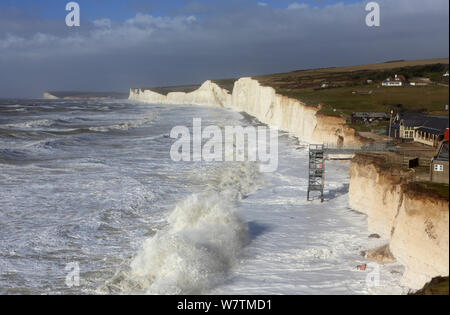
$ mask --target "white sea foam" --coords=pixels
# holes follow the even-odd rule
[[[168,226],[146,241],[137,255],[131,263],[131,269],[125,276],[125,280],[120,283],[121,290],[128,292],[133,289],[150,294],[198,294],[213,287],[222,281],[227,271],[233,264],[240,251],[248,243],[248,225],[240,219],[236,212],[232,203],[216,192],[201,194],[193,194],[178,205],[168,218]]]
[[[213,180],[213,185],[217,185],[217,189],[220,191],[230,199],[242,199],[255,191],[262,184],[261,179],[261,174],[259,173],[259,169],[256,163],[247,162],[245,163],[241,163],[239,167],[230,168],[226,169],[218,174],[215,183]]]
[[[167,219],[167,226],[145,241],[140,251],[132,261],[129,270],[121,274],[111,281],[109,288],[113,286],[121,292],[138,292],[152,294],[196,294],[203,293],[221,283],[229,270],[234,264],[242,249],[249,241],[248,224],[241,219],[235,208],[235,200],[243,197],[256,189],[258,181],[257,165],[242,163],[239,168],[235,165],[227,167],[221,167],[214,182],[215,188],[207,192],[193,194],[178,204]]]
[[[121,130],[125,131],[130,129],[133,128],[137,128],[143,126],[152,122],[158,119],[160,115],[156,112],[152,112],[144,118],[140,119],[127,121],[112,125],[106,126],[90,127],[89,130],[97,132],[108,132],[112,130]]]
[[[24,122],[18,123],[8,124],[4,125],[4,127],[11,128],[29,128],[42,127],[49,126],[53,124],[53,121],[51,120],[46,119],[42,120],[37,120]]]

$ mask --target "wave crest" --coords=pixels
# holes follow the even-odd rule
[[[89,129],[90,131],[99,132],[108,132],[112,130],[122,130],[126,131],[132,128],[137,128],[143,126],[152,122],[158,119],[160,114],[156,113],[152,113],[146,117],[141,119],[127,121],[123,122],[113,125],[106,126],[90,127]]]
[[[177,205],[175,209],[168,218],[168,226],[146,241],[140,251],[130,264],[130,270],[120,275],[109,285],[109,289],[114,287],[122,292],[143,292],[149,294],[199,294],[217,285],[222,282],[228,270],[235,262],[242,248],[248,244],[249,240],[248,225],[237,214],[232,202],[228,201],[218,192],[210,192],[201,194],[193,194]]]

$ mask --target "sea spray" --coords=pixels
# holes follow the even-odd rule
[[[149,294],[198,294],[216,285],[222,281],[227,271],[233,263],[241,249],[248,243],[248,225],[240,219],[231,202],[225,200],[217,191],[200,194],[193,194],[177,206],[168,219],[169,225],[144,243],[142,249],[133,260],[126,280],[122,285],[124,290],[137,289]]]
[[[159,294],[200,294],[223,282],[228,270],[234,265],[242,249],[249,243],[248,224],[242,220],[236,211],[235,206],[236,200],[243,198],[257,189],[259,181],[258,165],[252,163],[239,163],[217,168],[216,178],[213,182],[215,187],[207,192],[193,194],[177,204],[174,210],[168,217],[167,226],[145,241],[141,249],[131,262],[128,270],[118,273],[105,287],[109,292]]]
[[[259,169],[256,163],[246,162],[237,164],[239,167],[230,168],[219,173],[213,182],[217,189],[222,195],[226,195],[228,199],[233,200],[245,199],[246,197],[257,190],[263,183]]]

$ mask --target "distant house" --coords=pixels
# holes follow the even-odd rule
[[[356,91],[352,91],[352,94],[365,95],[369,95],[373,94],[373,90],[358,90]]]
[[[446,77],[449,77],[449,71],[448,71],[442,76]]]
[[[449,127],[449,118],[447,117],[429,116],[425,122],[420,127],[415,130],[414,137],[414,141],[427,145],[437,147],[442,140],[444,139],[446,132]]]
[[[385,112],[356,112],[352,114],[352,123],[372,123],[378,121],[387,121],[390,119],[389,118]]]
[[[394,77],[390,77],[385,80],[382,82],[382,86],[394,87],[403,86],[407,84],[407,82],[406,78],[402,75],[397,75],[397,73]]]
[[[439,183],[449,184],[449,141],[447,140],[442,142],[441,142],[438,148],[436,156],[432,160],[430,167],[430,179],[432,182]]]
[[[428,86],[429,84],[425,82],[410,82],[410,85],[413,86]]]

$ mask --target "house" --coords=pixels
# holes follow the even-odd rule
[[[448,71],[442,76],[445,77],[449,77],[449,71]]]
[[[439,183],[449,184],[449,141],[447,140],[440,143],[436,156],[432,160],[430,167],[430,179],[432,182]]]
[[[395,116],[392,128],[392,135],[396,138],[405,139],[436,147],[445,137],[446,132],[449,127],[449,118],[440,116],[432,116],[420,113],[400,113]]]
[[[390,119],[389,118],[385,112],[356,112],[352,114],[352,123],[372,123],[378,121],[387,121]]]
[[[418,113],[398,113],[395,117],[392,128],[392,135],[396,138],[406,139],[413,140],[414,138],[415,130],[422,126],[428,118],[428,116],[424,114]]]
[[[403,75],[397,75],[397,73],[394,77],[390,77],[386,79],[386,80],[382,82],[382,86],[387,86],[391,87],[396,86],[403,86],[407,84],[407,80],[406,79]]]
[[[435,147],[437,147],[442,140],[444,139],[446,132],[449,127],[449,117],[432,116],[428,116],[427,120],[420,127],[415,130],[414,137],[414,141],[417,142]]]

